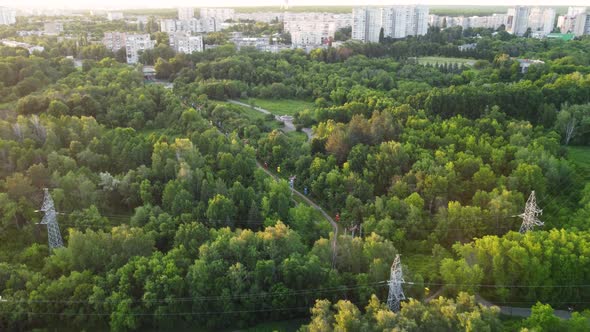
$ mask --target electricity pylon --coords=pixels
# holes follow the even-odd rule
[[[542,214],[542,209],[539,209],[536,203],[535,191],[532,191],[526,203],[525,207],[525,211],[519,215],[523,220],[520,229],[520,233],[524,234],[525,233],[532,230],[534,226],[542,226],[545,224],[536,217]]]
[[[390,310],[396,312],[400,310],[401,301],[405,299],[405,297],[402,286],[404,282],[402,268],[400,260],[400,256],[401,255],[397,254],[391,268],[391,274],[390,279],[388,283],[389,287],[389,293],[388,297],[387,304]]]
[[[48,243],[50,250],[57,248],[63,247],[63,243],[57,220],[57,213],[56,213],[53,200],[47,188],[44,188],[44,200],[40,211],[45,212],[41,222],[38,224],[43,224],[47,225],[48,235]]]

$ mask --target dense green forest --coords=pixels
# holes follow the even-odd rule
[[[590,38],[570,41],[515,38],[503,31],[431,29],[426,36],[374,44],[346,43],[344,47],[270,54],[228,44],[190,55],[170,53],[164,34],[153,33],[161,46],[141,57],[144,63],[154,63],[159,78],[175,83],[171,89],[144,79],[140,67],[129,66],[101,46],[47,37],[20,38],[46,47],[45,52],[30,54],[24,49],[0,48],[0,330],[60,329],[65,325],[74,330],[129,330],[199,328],[210,330],[249,327],[261,322],[306,318],[302,331],[439,330],[588,330],[590,293],[590,186],[584,166],[569,151],[590,153]],[[227,103],[227,99],[304,100],[311,106],[294,114],[296,129],[314,128],[311,140],[283,131],[273,116],[260,116],[254,109]],[[399,313],[392,313],[385,304],[391,264],[397,254],[402,254],[406,298]],[[49,251],[46,225],[40,225],[43,188],[50,188],[65,246]],[[518,233],[523,209],[531,191],[535,191],[545,225],[525,234]],[[534,308],[530,318],[506,321],[497,308],[477,305],[476,294],[498,304]],[[435,56],[471,58],[474,65],[419,64],[414,57]],[[337,219],[337,236],[328,219],[292,192],[287,178],[297,176],[293,186]],[[577,312],[567,321],[554,316],[551,308],[566,309],[572,305]],[[516,58],[543,59],[523,73]],[[476,41],[477,49],[460,53],[456,46]],[[70,55],[84,60],[76,69]],[[0,35],[11,35],[11,28],[2,29]]]

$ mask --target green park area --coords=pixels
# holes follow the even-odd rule
[[[306,109],[312,109],[314,103],[300,100],[288,99],[279,99],[275,100],[269,99],[251,98],[239,100],[242,102],[259,107],[267,110],[276,115],[293,115]]]
[[[567,148],[568,150],[568,159],[572,161],[575,167],[579,174],[583,176],[586,181],[590,180],[590,148],[583,146],[571,146]]]
[[[429,56],[427,57],[420,57],[416,58],[419,64],[424,64],[424,65],[428,64],[435,65],[437,64],[442,65],[446,63],[447,64],[455,64],[455,63],[459,65],[463,64],[469,66],[473,65],[476,61],[472,59],[460,58],[443,57],[433,56]]]

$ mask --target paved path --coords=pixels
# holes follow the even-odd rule
[[[324,211],[320,206],[311,200],[305,195],[295,189],[292,189],[293,192],[308,204],[315,209],[321,213],[328,222],[330,222],[334,234],[331,245],[332,247],[332,252],[333,256],[332,261],[332,267],[334,267],[336,254],[336,250],[338,234],[338,224],[331,218],[329,214]],[[277,176],[264,167],[257,161],[256,162],[257,166],[267,174],[276,180],[280,180]]]
[[[425,303],[428,303],[435,299],[439,297],[443,290],[443,288],[441,287],[434,293],[425,299],[424,300]]]
[[[513,316],[522,317],[529,317],[531,314],[531,308],[525,308],[504,306],[500,306],[496,305],[489,301],[483,298],[477,293],[475,296],[477,302],[487,307],[496,306],[500,308],[502,314]],[[567,319],[571,318],[571,314],[569,311],[561,310],[554,310],[554,314],[558,317],[563,319]]]
[[[283,123],[284,125],[283,132],[291,132],[296,130],[296,126],[293,123],[293,118],[290,116],[281,116],[275,115],[275,119]],[[246,107],[251,108],[264,114],[273,114],[269,111],[260,107],[252,107],[251,105],[236,100],[228,99],[228,102],[234,104]],[[304,132],[307,136],[310,142],[313,138],[313,134],[311,128],[302,128],[302,132]]]
[[[227,101],[230,103],[254,109],[262,113],[267,114],[272,114],[271,112],[265,109],[258,107],[253,107],[250,105],[246,103],[241,102],[236,100],[228,99]]]

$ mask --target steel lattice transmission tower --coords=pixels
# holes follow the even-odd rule
[[[388,283],[389,287],[389,293],[388,297],[387,304],[390,310],[396,312],[400,310],[401,301],[405,299],[405,297],[402,286],[404,282],[401,262],[400,260],[400,256],[401,255],[397,254],[391,268],[391,274],[390,279]]]
[[[536,202],[535,191],[532,191],[526,203],[525,207],[525,211],[519,215],[523,220],[519,232],[523,234],[527,232],[532,230],[534,226],[542,226],[545,224],[536,217],[542,214],[542,209],[539,209]]]
[[[45,212],[41,222],[38,224],[43,224],[47,225],[48,235],[48,243],[50,250],[57,248],[63,247],[63,243],[57,220],[57,213],[56,213],[53,200],[47,188],[44,188],[44,200],[40,211]]]

